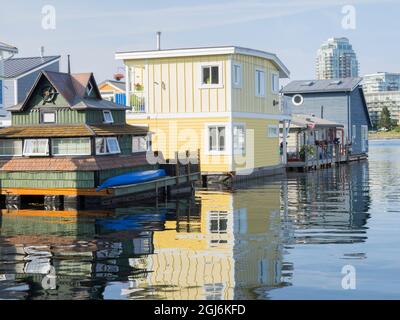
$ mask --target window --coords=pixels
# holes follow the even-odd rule
[[[234,153],[237,154],[245,154],[245,127],[242,125],[234,125],[233,130],[233,143]]]
[[[132,151],[133,153],[142,152],[151,151],[151,140],[150,136],[136,136],[132,137]]]
[[[240,64],[234,64],[233,67],[233,84],[236,88],[240,88],[242,84],[242,69]]]
[[[92,81],[89,81],[87,86],[86,91],[87,96],[90,96],[92,92],[94,87],[93,86],[91,82]]]
[[[208,133],[209,145],[208,150],[211,151],[225,151],[225,126],[209,126],[208,129]]]
[[[120,150],[117,138],[115,137],[110,137],[106,138],[96,138],[96,154],[100,155],[111,154],[115,154],[120,153]]]
[[[56,121],[56,113],[54,112],[43,112],[41,115],[42,124],[43,123],[55,123]]]
[[[91,155],[91,147],[90,138],[58,138],[56,139],[52,139],[52,154],[56,156],[69,155]]]
[[[302,95],[299,94],[295,94],[297,95],[294,95],[292,99],[292,103],[297,106],[299,106],[303,104],[304,100]]]
[[[267,136],[271,138],[274,137],[278,137],[279,135],[279,127],[276,125],[268,125],[268,129]]]
[[[21,156],[22,154],[22,140],[14,140],[2,139],[4,140],[0,140],[0,156]]]
[[[352,125],[352,144],[355,144],[356,142],[357,133],[357,129],[356,125]]]
[[[28,156],[48,156],[49,154],[49,143],[48,139],[29,139],[25,140],[24,145],[23,155]]]
[[[220,65],[202,65],[201,68],[201,86],[206,88],[209,87],[217,87],[222,84],[222,80],[221,67]]]
[[[274,73],[273,72],[271,80],[272,88],[271,88],[273,93],[279,93],[279,75]]]
[[[210,211],[210,219],[209,217],[210,222],[209,227],[209,231],[213,234],[223,234],[227,233],[228,229],[228,212],[226,211]]]
[[[367,152],[368,150],[368,126],[366,125],[362,125],[361,128],[361,144],[362,152]]]
[[[103,112],[103,122],[106,123],[112,123],[114,122],[113,117],[111,111],[106,110],[104,111]]]
[[[265,73],[263,70],[257,69],[255,71],[255,93],[257,97],[265,97]]]

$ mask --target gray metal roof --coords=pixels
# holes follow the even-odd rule
[[[282,89],[282,93],[302,93],[325,92],[343,92],[352,91],[360,85],[362,78],[344,78],[340,79],[318,80],[297,80],[291,82]]]
[[[39,67],[52,61],[56,61],[56,60],[60,59],[60,56],[46,56],[42,57],[35,57],[13,58],[4,61],[4,73],[3,78],[14,78],[26,73]]]

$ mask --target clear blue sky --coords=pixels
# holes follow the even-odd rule
[[[40,46],[45,46],[46,54],[59,54],[63,56],[62,71],[66,70],[66,54],[70,53],[72,57],[72,72],[94,71],[97,81],[112,77],[121,64],[114,59],[115,51],[150,49],[155,49],[155,31],[162,31],[162,48],[223,45],[237,45],[264,50],[276,53],[291,71],[291,79],[309,79],[315,77],[315,61],[316,51],[322,42],[331,37],[345,36],[349,38],[358,56],[361,74],[382,71],[400,72],[399,60],[400,38],[400,0],[368,0],[349,1],[326,0],[260,0],[234,1],[148,0],[144,1],[128,0],[110,0],[69,1],[59,0],[31,1],[13,0],[2,4],[0,15],[0,41],[10,43],[20,48],[20,56],[38,55]],[[342,6],[350,3],[356,8],[356,30],[346,30],[342,28]],[[42,14],[41,10],[44,5],[53,5],[56,10],[56,30],[44,30],[41,25]]]

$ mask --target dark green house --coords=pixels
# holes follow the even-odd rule
[[[151,141],[147,128],[131,126],[126,123],[126,107],[102,99],[92,73],[76,74],[53,72],[42,72],[39,76],[23,102],[8,109],[12,115],[12,127],[0,129],[0,190],[2,195],[38,195],[91,196],[100,194],[95,192],[95,188],[107,178],[132,171],[154,168],[146,162],[146,151],[151,150]]]

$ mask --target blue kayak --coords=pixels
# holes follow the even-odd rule
[[[161,177],[165,177],[166,173],[164,169],[160,169],[158,170],[138,171],[113,177],[108,179],[101,184],[95,191],[100,191],[107,188],[112,187],[128,185],[144,182],[150,181]]]

